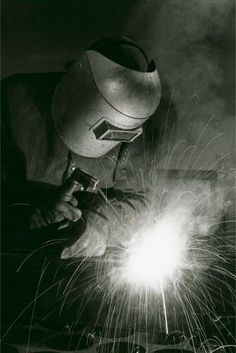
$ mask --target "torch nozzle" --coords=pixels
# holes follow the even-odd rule
[[[71,179],[76,181],[79,185],[80,186],[80,190],[84,190],[90,192],[94,192],[96,193],[100,188],[100,181],[86,173],[78,168],[77,167],[73,173],[72,172]]]

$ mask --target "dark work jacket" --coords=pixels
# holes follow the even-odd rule
[[[57,135],[53,123],[51,112],[51,101],[55,88],[63,73],[45,73],[41,74],[20,74],[9,77],[2,81],[2,172],[3,208],[8,209],[13,203],[37,203],[37,198],[43,198],[43,191],[61,185],[70,175],[75,168],[79,168],[101,181],[103,189],[134,190],[142,190],[144,175],[148,176],[153,159],[153,149],[155,137],[155,130],[150,124],[152,120],[144,128],[144,134],[132,143],[121,143],[106,155],[99,158],[85,158],[70,151]]]

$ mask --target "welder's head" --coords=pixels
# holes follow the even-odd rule
[[[70,150],[82,156],[93,158],[103,156],[121,142],[131,142],[142,133],[142,125],[157,109],[161,94],[161,87],[158,73],[154,61],[149,62],[143,50],[129,39],[122,37],[116,38],[104,38],[93,45],[72,64],[55,90],[52,103],[52,112],[55,125],[58,134]]]

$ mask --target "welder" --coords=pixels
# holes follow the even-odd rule
[[[99,213],[91,213],[84,211],[90,209],[96,197],[80,191],[77,199],[74,195],[78,185],[71,183],[71,175],[76,168],[99,181],[103,190],[128,190],[132,192],[131,174],[144,167],[143,160],[143,125],[157,109],[161,95],[160,79],[154,61],[149,61],[145,53],[136,43],[125,37],[104,38],[95,43],[77,59],[67,65],[65,73],[18,74],[7,78],[2,82],[2,148],[3,220],[7,229],[40,230],[51,229],[58,231],[79,223],[83,215],[87,214],[86,227],[82,236],[71,245],[66,246],[63,257],[90,256],[102,255],[106,249],[108,236],[104,227],[100,229]],[[24,213],[21,209],[28,209]]]

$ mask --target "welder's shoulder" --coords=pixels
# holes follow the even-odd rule
[[[28,98],[28,100],[40,101],[43,97],[44,100],[51,95],[55,88],[55,86],[62,75],[61,73],[31,73],[27,74],[21,73],[19,74],[15,74],[4,78],[1,82],[2,99],[3,99],[9,103],[9,101],[13,104],[18,105],[16,104],[24,103],[24,99]]]
[[[7,76],[2,79],[1,80],[1,85],[2,89],[6,90],[10,87],[13,86],[19,82],[20,82],[29,74],[12,74],[14,75]]]
[[[15,75],[8,76],[1,80],[1,87],[2,95],[4,95],[6,99],[7,98],[11,98],[12,96],[16,96],[22,94],[22,93],[27,91],[30,87],[35,78],[35,75],[29,74],[13,74]]]
[[[1,116],[3,123],[7,126],[8,126],[11,113],[17,111],[24,101],[23,98],[25,95],[27,91],[27,85],[25,82],[25,75],[20,74],[16,74],[16,75],[9,76],[5,78],[1,81]]]
[[[42,121],[47,120],[50,115],[50,110],[51,98],[58,80],[62,76],[57,73],[38,73],[36,74],[17,74],[4,78],[1,83],[1,108],[2,122],[15,142],[20,139],[21,134],[22,135],[26,136],[27,129],[29,129],[28,133],[30,134],[30,130],[38,128],[42,125]]]

